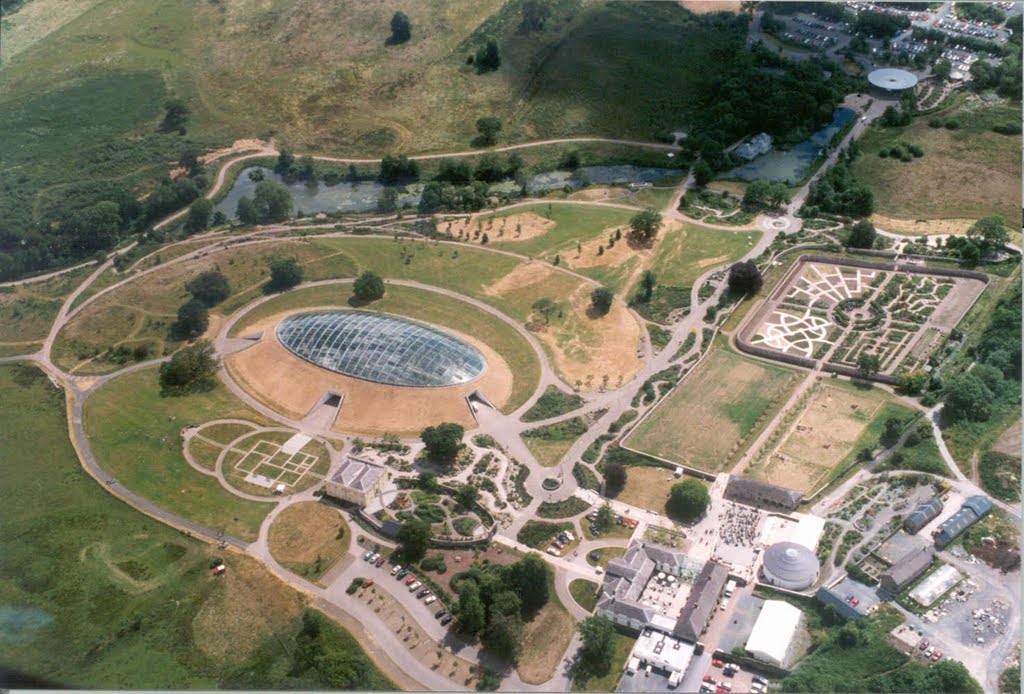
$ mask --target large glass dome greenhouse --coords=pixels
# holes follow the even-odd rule
[[[477,349],[448,333],[434,327],[399,317],[366,311],[333,310],[306,312],[289,316],[277,324],[277,336],[284,347],[300,358],[337,373],[387,385],[418,387],[439,387],[463,384],[480,376],[486,368],[486,360]]]

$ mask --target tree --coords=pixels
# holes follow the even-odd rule
[[[856,625],[852,622],[848,622],[839,630],[838,641],[839,645],[843,648],[851,648],[857,646],[860,640],[860,632]]]
[[[413,564],[421,560],[427,551],[431,534],[431,527],[427,521],[418,518],[414,518],[402,523],[396,538],[400,544],[399,551],[406,562]]]
[[[200,159],[202,150],[195,145],[191,145],[183,150],[179,158],[179,164],[185,171],[187,176],[192,177],[203,173],[203,165]]]
[[[475,503],[480,492],[476,486],[469,484],[462,484],[457,490],[455,496],[455,500],[466,509],[471,508]]]
[[[347,651],[341,650],[322,654],[315,658],[315,668],[320,677],[333,689],[344,690],[358,690],[368,688],[371,684],[372,666],[366,657],[357,651]]]
[[[165,113],[159,129],[164,132],[177,132],[181,135],[185,134],[187,125],[190,115],[190,110],[183,100],[179,98],[171,98],[164,102],[164,107]]]
[[[496,142],[497,134],[502,130],[502,124],[499,118],[491,116],[479,118],[476,122],[476,128],[479,133],[479,137],[477,139],[477,143],[481,146],[488,147],[493,146]]]
[[[675,519],[687,522],[695,520],[704,514],[710,501],[710,497],[707,488],[698,480],[694,478],[689,478],[672,486],[666,508],[669,516]]]
[[[541,0],[527,0],[523,3],[522,18],[519,27],[520,33],[529,33],[543,30],[546,22],[551,14],[551,9],[550,4]]]
[[[185,284],[185,289],[197,300],[207,307],[212,307],[224,300],[230,295],[231,289],[225,276],[217,270],[209,270],[200,274]]]
[[[756,265],[751,261],[744,261],[733,264],[730,268],[727,282],[729,291],[735,295],[757,294],[763,285],[763,279],[760,271]]]
[[[62,231],[70,238],[74,248],[82,255],[112,248],[119,240],[122,220],[118,203],[108,200],[104,200],[74,213],[66,224],[61,225]]]
[[[653,296],[653,292],[656,286],[656,274],[652,271],[648,270],[643,273],[640,282],[640,290],[638,293],[638,297],[645,303],[649,302]]]
[[[201,335],[207,330],[209,322],[208,310],[204,304],[193,297],[179,308],[177,314],[177,320],[171,326],[170,331],[173,339],[186,339],[190,340]]]
[[[391,34],[386,41],[386,45],[398,45],[407,42],[411,37],[411,25],[408,16],[401,11],[397,11],[393,16],[390,23],[391,29]]]
[[[200,392],[212,389],[216,383],[215,374],[218,367],[214,346],[207,340],[199,340],[194,344],[176,352],[169,361],[162,365],[159,372],[159,379],[162,395],[182,395],[192,392]]]
[[[879,439],[882,444],[886,446],[891,446],[898,440],[904,428],[904,424],[902,420],[894,417],[886,418],[884,429]]]
[[[495,691],[500,687],[501,679],[499,675],[491,670],[482,667],[478,669],[479,676],[476,685],[476,691]]]
[[[614,295],[611,289],[602,286],[593,290],[591,294],[591,304],[594,310],[598,315],[602,316],[608,313],[613,303]]]
[[[1009,234],[1002,217],[997,215],[980,218],[968,230],[968,236],[974,238],[980,238],[983,242],[983,246],[987,248],[1001,246],[1009,240]]]
[[[551,570],[548,564],[539,555],[532,553],[506,568],[505,579],[507,584],[520,600],[523,611],[528,614],[541,609],[549,600],[548,584]]]
[[[693,172],[695,182],[698,186],[703,187],[713,179],[714,173],[712,169],[708,163],[702,159],[695,163],[692,170]]]
[[[655,211],[650,209],[646,209],[634,215],[630,220],[631,236],[636,240],[642,243],[647,243],[651,242],[660,230],[662,226],[662,222],[661,215]]]
[[[518,658],[522,649],[524,626],[522,617],[517,613],[501,615],[494,614],[496,602],[491,604],[491,616],[488,624],[482,636],[482,640],[487,647],[489,651],[500,657],[513,662]]]
[[[505,175],[505,168],[497,154],[489,152],[482,155],[478,162],[473,175],[476,180],[491,182],[496,182],[502,180]]]
[[[609,620],[603,617],[594,616],[587,619],[578,625],[582,640],[582,645],[579,652],[579,667],[587,676],[601,676],[608,673],[615,650],[615,631],[613,623]]]
[[[495,38],[489,38],[484,45],[479,48],[475,56],[475,63],[477,72],[482,73],[497,70],[501,63],[500,52]]]
[[[279,152],[277,161],[274,167],[275,172],[282,176],[290,176],[295,165],[295,158],[290,149],[283,146]]]
[[[595,524],[600,528],[605,528],[610,526],[614,520],[615,515],[609,503],[606,502],[598,509]],[[610,465],[618,465],[614,463]],[[623,467],[620,464],[619,467]]]
[[[624,488],[627,480],[627,472],[625,467],[618,463],[609,463],[605,465],[604,475],[605,487],[605,496],[613,498]]]
[[[252,199],[247,196],[242,196],[237,203],[236,211],[236,215],[243,224],[256,224],[259,220],[255,205]]]
[[[387,154],[381,161],[379,178],[386,185],[391,185],[408,180],[416,180],[419,176],[419,165],[415,160],[411,160],[405,155],[392,156]]]
[[[963,242],[960,247],[958,252],[961,259],[964,260],[967,265],[972,266],[977,265],[981,257],[981,250],[975,243],[968,239]]]
[[[301,283],[303,279],[303,270],[294,257],[277,257],[269,261],[270,279],[266,286],[266,292],[278,292],[287,290]]]
[[[870,221],[866,220],[862,220],[852,225],[847,243],[848,246],[855,248],[869,249],[873,247],[877,236],[876,229]]]
[[[453,462],[459,450],[464,433],[464,429],[461,425],[454,423],[443,423],[436,426],[428,427],[421,432],[421,439],[425,446],[427,456],[431,461],[444,464],[449,464]]]
[[[930,382],[930,377],[928,373],[922,370],[918,369],[913,371],[903,373],[898,378],[898,388],[902,393],[910,395],[916,395],[926,388]]]
[[[947,379],[944,388],[944,399],[945,403],[943,413],[947,420],[954,422],[967,420],[972,421],[985,421],[991,416],[991,404],[994,399],[994,395],[988,387],[974,374],[967,372]]]
[[[385,284],[383,279],[373,271],[367,270],[358,277],[353,284],[353,296],[357,301],[365,304],[383,298],[385,294]]]
[[[949,78],[952,71],[952,65],[950,61],[946,59],[942,59],[935,63],[931,73],[939,80],[945,80]]]
[[[532,304],[532,308],[540,313],[545,318],[545,324],[549,324],[550,320],[550,315],[556,311],[558,306],[554,301],[546,297],[542,297]]]
[[[877,354],[865,352],[862,352],[857,359],[857,366],[862,375],[867,376],[877,373],[881,367],[881,359]]]
[[[209,227],[210,217],[213,211],[213,205],[212,201],[206,198],[199,198],[191,204],[184,226],[185,230],[190,234],[205,230]]]
[[[458,617],[464,631],[471,634],[481,631],[486,626],[486,617],[485,608],[480,596],[479,587],[475,580],[467,579],[460,584],[459,591],[459,600],[457,610]]]
[[[744,193],[743,202],[744,206],[751,208],[758,208],[763,207],[766,203],[770,186],[769,182],[762,179],[758,179],[749,182],[746,187]]]
[[[257,183],[253,202],[259,223],[272,223],[284,221],[290,214],[293,204],[290,191],[285,186],[270,180],[265,180]]]

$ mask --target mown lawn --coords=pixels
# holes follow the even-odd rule
[[[180,397],[160,397],[156,368],[148,368],[112,380],[90,396],[85,405],[84,424],[91,448],[99,464],[122,485],[161,507],[226,534],[248,540],[255,540],[262,521],[271,508],[270,504],[242,500],[226,491],[212,478],[193,470],[183,459],[180,431],[183,427],[217,418],[242,418],[258,423],[268,423],[261,415],[242,404],[220,384],[211,392]]]
[[[608,228],[620,228],[624,234],[628,232],[629,219],[637,212],[627,210],[597,206],[540,203],[538,204],[514,208],[497,216],[531,213],[555,222],[555,226],[541,235],[522,241],[499,239],[491,239],[491,245],[534,257],[551,259],[557,253],[565,254],[569,250],[575,250],[576,241],[585,242],[597,237]],[[634,204],[627,199],[626,204]]]
[[[214,579],[208,572],[211,548],[141,514],[114,497],[83,471],[68,438],[63,394],[35,367],[3,365],[0,371],[0,447],[4,452],[4,484],[0,490],[0,551],[5,559],[0,581],[5,612],[5,665],[60,685],[93,689],[153,689],[284,688],[284,675],[292,666],[290,652],[301,624],[302,598],[250,558],[221,554],[229,566],[226,575]],[[357,657],[363,653],[350,634],[330,623],[325,627],[335,647]],[[371,664],[365,687],[394,688]],[[328,688],[327,681],[309,680],[310,688]]]
[[[734,262],[750,250],[760,237],[760,231],[736,231],[708,228],[686,222],[680,231],[667,232],[657,248],[652,267],[660,284],[691,288],[699,277],[714,267]]]

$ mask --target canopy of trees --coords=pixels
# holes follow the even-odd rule
[[[212,389],[216,384],[215,374],[218,367],[214,347],[209,341],[199,340],[194,344],[176,352],[169,361],[162,365],[159,372],[159,379],[162,395],[182,395],[192,392],[202,392]]]
[[[393,16],[390,23],[391,29],[391,35],[386,41],[386,45],[396,45],[407,42],[411,37],[411,25],[408,16],[401,11],[397,11]]]
[[[637,241],[644,244],[650,243],[656,237],[662,226],[662,219],[659,213],[651,209],[646,209],[634,215],[630,221],[631,236]]]
[[[240,198],[237,207],[237,215],[244,224],[263,224],[280,222],[286,220],[292,211],[293,203],[291,194],[287,187],[274,181],[268,180],[261,180],[256,184],[254,198],[250,199],[246,195]]]
[[[186,232],[190,234],[205,230],[209,227],[211,217],[213,210],[213,205],[212,201],[206,198],[199,198],[191,204],[184,226]]]
[[[499,118],[491,116],[479,118],[476,122],[476,127],[479,134],[478,143],[481,146],[493,146],[496,142],[497,133],[502,129],[502,124]]]
[[[209,323],[208,309],[204,303],[194,297],[178,308],[177,319],[170,327],[171,338],[181,340],[191,340],[201,335],[207,330]]]
[[[183,100],[179,98],[171,98],[164,102],[164,117],[159,128],[165,132],[176,132],[181,135],[186,134],[186,129],[190,116],[190,110]]]
[[[593,616],[580,623],[577,627],[581,635],[582,643],[579,653],[579,674],[585,679],[591,677],[600,677],[608,673],[615,651],[615,627],[611,621],[603,617]]]
[[[497,70],[501,63],[500,53],[497,42],[494,38],[489,38],[484,45],[479,48],[475,55],[474,62],[478,73],[482,73]]]
[[[606,496],[614,498],[621,492],[625,485],[627,480],[627,470],[622,464],[616,463],[607,463],[604,470],[605,492]]]
[[[269,263],[270,279],[265,286],[265,292],[278,292],[287,290],[301,283],[303,279],[303,270],[294,257],[280,257],[272,259]]]
[[[859,218],[870,216],[874,211],[874,197],[870,189],[856,180],[850,168],[844,161],[840,160],[823,174],[811,187],[804,206],[804,216],[814,216],[817,210],[835,214]]]
[[[763,278],[756,264],[751,261],[743,261],[734,264],[730,268],[727,280],[729,291],[736,295],[756,294],[760,290],[763,285]]]
[[[405,155],[392,156],[387,154],[381,161],[379,178],[382,183],[386,185],[392,185],[401,182],[405,182],[418,180],[419,176],[419,165],[415,160],[411,160]]]
[[[672,518],[686,522],[697,520],[705,511],[711,499],[708,490],[698,479],[689,478],[672,486],[666,506],[667,513]]]
[[[870,221],[866,220],[861,220],[852,226],[847,243],[850,247],[866,249],[873,248],[877,235],[876,229]]]
[[[464,429],[461,425],[454,423],[443,423],[436,426],[428,427],[421,432],[421,439],[425,446],[427,456],[432,462],[446,464],[453,463],[460,447],[464,433]]]
[[[397,538],[400,545],[400,553],[403,559],[409,563],[415,563],[422,559],[428,548],[431,535],[431,524],[419,518],[413,518],[404,522],[398,531]]]
[[[198,275],[185,284],[185,289],[196,299],[208,307],[214,306],[228,297],[231,291],[228,281],[222,273],[216,270],[208,270]]]
[[[353,296],[358,302],[367,303],[381,299],[385,293],[385,284],[383,279],[373,271],[367,270],[358,277],[353,284]]]
[[[777,208],[788,202],[790,197],[788,188],[784,183],[767,181],[759,179],[750,182],[745,189],[743,200],[744,206],[755,209],[764,208]]]
[[[607,314],[611,307],[614,299],[614,295],[611,289],[604,287],[598,287],[591,292],[591,304],[594,311],[599,315],[603,315]]]

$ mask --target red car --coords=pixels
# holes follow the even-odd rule
[[[364,587],[368,587],[374,585],[374,581],[371,577],[371,579],[367,579],[364,583]]]
[[[931,657],[932,662],[933,661],[938,661],[942,658],[943,654],[944,653],[940,650],[935,650]]]
[[[415,576],[415,575],[410,574],[406,579],[405,581],[406,585],[410,585],[417,580]]]
[[[859,599],[855,598],[854,598],[850,601],[850,605],[855,607],[860,604],[859,603]]]
[[[724,661],[718,659],[714,659],[713,661],[712,659],[712,666],[720,668],[724,666]]]
[[[716,684],[716,680],[710,675],[706,675],[703,677],[703,681],[708,682],[712,684]]]
[[[923,639],[919,644],[918,646],[919,650],[923,651],[929,646],[929,642],[927,639]]]

